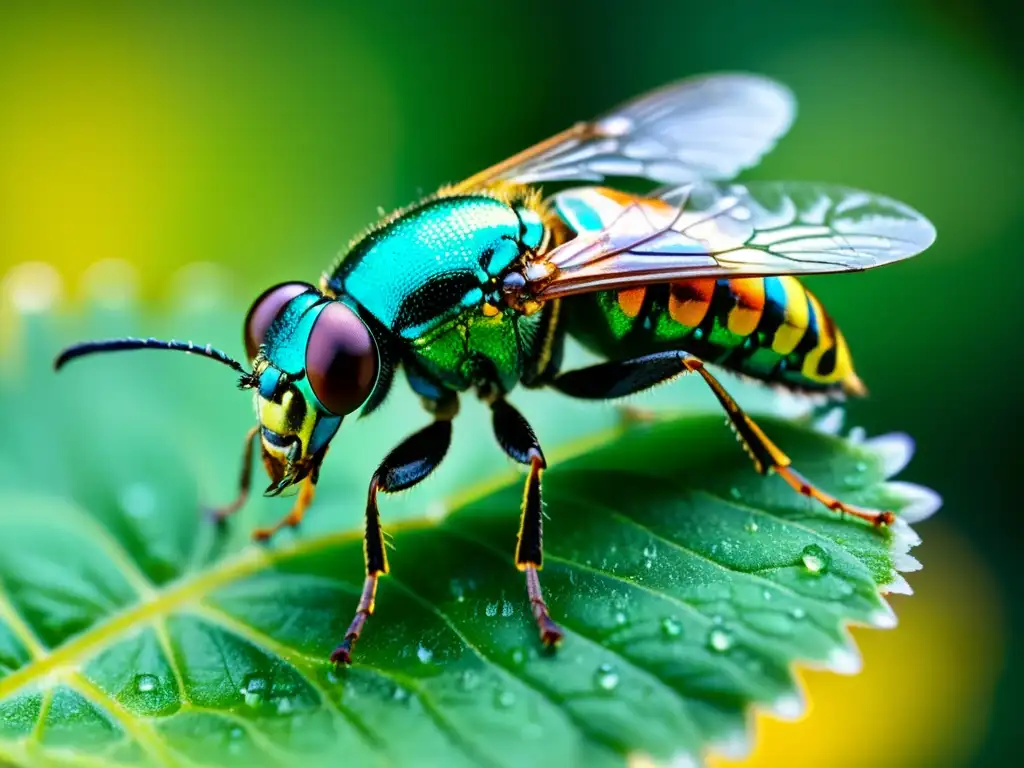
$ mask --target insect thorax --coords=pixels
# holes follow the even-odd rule
[[[538,321],[502,306],[500,290],[503,276],[529,253],[543,247],[548,236],[544,211],[537,194],[523,187],[500,187],[470,195],[448,195],[444,192],[397,212],[354,241],[330,274],[323,277],[324,290],[352,303],[375,319],[391,338],[416,388],[429,397],[439,388],[463,390],[487,380],[510,390],[520,378],[533,325]]]

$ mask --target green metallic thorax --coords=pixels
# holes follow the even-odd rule
[[[501,308],[499,291],[502,277],[528,251],[538,248],[545,235],[541,217],[526,201],[478,194],[469,196],[434,197],[401,212],[354,243],[324,283],[326,289],[373,320],[390,338],[384,340],[404,365],[411,384],[422,395],[438,400],[445,390],[462,391],[485,382],[498,384],[504,391],[515,387],[530,356],[530,345],[538,318]]]

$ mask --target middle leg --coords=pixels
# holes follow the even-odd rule
[[[543,519],[541,489],[541,475],[547,465],[536,437],[530,425],[520,413],[504,399],[498,398],[491,403],[493,428],[497,440],[504,451],[511,459],[530,467],[525,486],[521,510],[521,518],[515,558],[517,568],[525,574],[530,605],[544,645],[550,647],[557,645],[563,637],[563,631],[552,619],[543,596],[538,573],[543,565],[542,531]]]

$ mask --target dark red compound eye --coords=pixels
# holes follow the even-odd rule
[[[243,331],[245,347],[250,359],[255,358],[260,346],[264,340],[267,330],[288,302],[295,297],[314,288],[309,284],[297,282],[279,284],[267,290],[254,301],[246,317]]]
[[[376,382],[379,368],[379,356],[375,342],[368,328],[352,309],[339,302],[332,302],[323,309],[315,321],[307,343],[305,366],[310,387],[323,406],[334,415],[343,416],[359,408],[369,396]]]

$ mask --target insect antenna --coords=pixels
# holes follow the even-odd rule
[[[58,371],[72,360],[83,356],[97,353],[151,349],[177,351],[202,356],[224,364],[241,374],[240,385],[243,389],[254,385],[254,376],[237,361],[224,352],[209,345],[199,346],[190,341],[185,342],[176,340],[164,341],[153,338],[142,339],[130,337],[119,339],[85,342],[70,346],[63,350],[54,361],[54,368]]]

